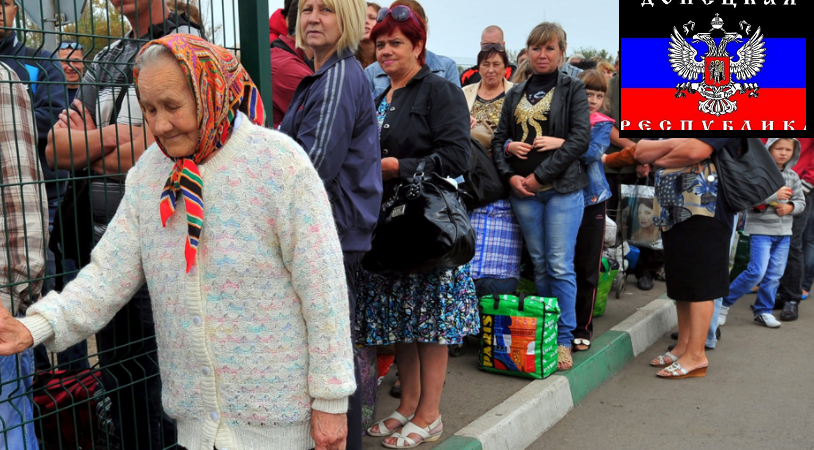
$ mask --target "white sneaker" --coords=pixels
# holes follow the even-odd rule
[[[781,322],[780,322],[771,314],[765,313],[759,315],[754,318],[755,323],[771,328],[777,328],[781,326]]]
[[[725,325],[727,317],[730,307],[725,306],[721,306],[718,319],[718,325],[721,326]]]

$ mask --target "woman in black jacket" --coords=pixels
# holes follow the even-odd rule
[[[590,139],[589,108],[584,83],[563,73],[558,69],[565,52],[565,31],[557,24],[545,22],[534,28],[527,39],[527,52],[533,71],[532,78],[513,87],[506,96],[499,123],[492,144],[494,162],[498,170],[512,188],[510,201],[523,233],[534,267],[536,288],[539,296],[557,298],[562,311],[558,326],[558,370],[566,370],[572,367],[571,349],[576,319],[575,311],[576,279],[574,268],[574,250],[584,208],[582,189],[589,184],[585,166],[577,159],[588,150]]]
[[[460,344],[466,335],[478,333],[479,319],[474,285],[466,265],[455,269],[441,269],[426,273],[379,275],[360,269],[357,279],[358,293],[356,332],[359,342],[366,345],[384,345],[395,343],[396,355],[402,387],[401,401],[397,411],[368,430],[371,436],[388,436],[383,443],[388,448],[410,448],[421,442],[437,440],[443,430],[440,413],[440,400],[446,372],[449,344]],[[383,9],[370,36],[376,43],[378,61],[390,78],[390,87],[374,101],[378,112],[384,186],[383,201],[390,200],[397,184],[414,175],[420,162],[424,163],[424,173],[434,171],[445,177],[457,178],[467,170],[469,161],[469,113],[463,92],[449,81],[433,74],[425,63],[426,29],[423,20],[405,6],[395,6],[391,10]]]

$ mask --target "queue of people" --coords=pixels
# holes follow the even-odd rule
[[[78,254],[76,276],[60,292],[41,290],[37,282],[18,283],[0,313],[0,358],[30,358],[31,348],[41,344],[61,352],[97,334],[105,388],[116,393],[115,406],[135,397],[149,399],[131,408],[112,408],[122,448],[165,447],[174,443],[188,449],[230,448],[361,449],[363,433],[380,439],[386,448],[412,448],[439,439],[444,431],[441,402],[450,346],[480,332],[479,296],[516,292],[523,248],[529,250],[537,295],[557,298],[562,312],[558,325],[558,371],[572,368],[572,352],[591,349],[593,311],[603,250],[605,219],[624,177],[655,173],[657,207],[651,221],[661,230],[668,294],[677,301],[679,329],[677,346],[651,362],[665,379],[705,376],[708,333],[725,323],[728,309],[751,286],[760,284],[755,322],[774,328],[778,323],[771,314],[781,277],[792,265],[784,320],[796,320],[805,264],[785,257],[797,236],[801,255],[813,245],[803,237],[809,218],[802,193],[814,183],[814,160],[795,176],[801,147],[797,140],[777,139],[767,144],[787,183],[752,215],[753,265],[730,285],[728,259],[735,212],[728,207],[711,158],[724,152],[736,157],[740,139],[676,139],[635,141],[619,138],[619,67],[583,70],[566,61],[567,35],[560,25],[544,21],[530,32],[518,67],[511,65],[499,26],[484,29],[477,61],[462,84],[453,60],[427,51],[428,18],[417,0],[398,0],[385,8],[358,0],[290,0],[269,19],[274,107],[269,121],[254,83],[233,54],[204,40],[197,24],[156,0],[146,9],[122,0],[124,16],[139,28],[102,50],[85,74],[77,43],[63,43],[58,53],[67,90],[61,112],[52,113],[38,150],[46,167],[25,166],[8,180],[49,180],[46,171],[71,170],[73,176],[95,175],[87,187],[94,247]],[[460,181],[470,167],[472,139],[487,149],[510,195],[468,212],[477,234],[475,257],[468,264],[415,273],[376,273],[361,263],[371,249],[383,203],[396,196],[400,183],[421,171]],[[362,418],[370,382],[361,376],[372,347],[394,345],[402,392],[398,409],[376,424]],[[20,252],[19,248],[44,248],[51,229],[31,227],[8,263],[26,280],[41,279],[48,255]],[[40,202],[26,202],[34,215],[61,206],[39,192]],[[686,173],[698,174],[701,190],[668,181]],[[5,412],[20,406],[0,405],[5,424],[16,419]],[[676,198],[704,207],[675,209]],[[14,439],[34,439],[28,425]],[[31,124],[19,123],[20,133],[33,133]],[[631,175],[609,172],[628,165]]]
[[[236,259],[278,254],[291,279],[280,273],[280,283],[292,290],[279,295],[298,299],[289,315],[305,324],[309,338],[298,349],[314,366],[301,376],[283,365],[272,368],[309,384],[311,437],[296,430],[310,424],[295,420],[284,430],[267,427],[267,438],[305,448],[361,447],[362,428],[391,448],[406,448],[437,439],[444,430],[439,408],[449,346],[479,332],[478,296],[516,290],[523,240],[532,251],[540,295],[560,297],[566,313],[560,325],[560,370],[570,369],[577,290],[573,250],[584,204],[602,204],[607,186],[583,198],[588,181],[579,164],[596,164],[605,136],[595,132],[592,160],[585,160],[593,123],[584,84],[568,75],[580,72],[565,62],[566,34],[557,24],[543,23],[531,33],[524,52],[528,82],[516,87],[506,79],[517,73],[508,58],[500,27],[485,29],[471,88],[462,93],[455,62],[426,50],[428,19],[418,1],[400,0],[387,8],[354,0],[290,0],[270,19],[275,124],[290,140],[271,134],[259,141],[276,149],[263,160],[242,161],[236,167],[274,167],[275,159],[306,155],[326,194],[304,195],[296,190],[310,189],[307,172],[273,192],[247,185],[246,194],[259,190],[274,200],[267,208],[292,212],[288,222],[256,227],[277,233],[268,250],[233,245],[240,230],[218,231],[218,220],[227,220],[217,183],[230,178],[227,169],[206,170],[217,163],[233,162],[230,149],[248,146],[242,131],[257,137],[264,118],[256,89],[231,55],[195,37],[200,27],[156,0],[147,8],[122,8],[126,18],[140,28],[103,51],[77,86],[83,68],[79,43],[63,42],[59,53],[71,95],[45,143],[48,166],[104,176],[90,183],[91,198],[116,197],[114,204],[93,204],[95,252],[79,254],[80,274],[61,291],[48,294],[22,320],[4,317],[3,352],[14,352],[42,342],[59,351],[97,332],[103,352],[139,341],[125,354],[159,354],[158,359],[117,361],[115,352],[101,363],[156,381],[121,389],[122,372],[104,371],[110,391],[148,398],[144,409],[113,419],[124,447],[135,441],[128,433],[142,433],[155,448],[176,440],[187,448],[255,445],[225,432],[227,416],[248,427],[280,422],[274,410],[287,415],[283,398],[270,413],[264,405],[222,405],[224,369],[237,377],[249,369],[224,366],[241,349],[184,334],[173,320],[183,298],[193,327],[209,327],[226,342],[236,333],[249,342],[260,332],[232,326],[219,331],[218,308],[193,307],[193,303],[227,297],[231,309],[253,288],[244,282],[240,296],[226,288],[236,275],[221,265],[223,242]],[[473,263],[434,272],[385,275],[369,272],[359,265],[369,248],[382,200],[392,195],[398,182],[421,168],[459,179],[469,167],[469,136],[476,136],[498,156],[496,163],[515,194],[470,213],[481,237]],[[348,331],[355,343],[367,346],[395,344],[403,391],[398,411],[373,426],[361,423],[359,355],[338,345]],[[306,277],[295,271],[309,255],[296,207],[284,202],[291,198],[329,199],[331,207],[313,207],[335,220],[310,240],[341,247],[345,277],[319,276],[321,288],[337,295],[317,299]],[[215,387],[196,404],[175,403],[176,396],[197,384]],[[331,370],[320,375],[314,340],[322,336],[333,350],[324,356]],[[200,377],[181,381],[174,355],[196,354],[185,369],[200,372]],[[185,235],[181,252],[166,234],[152,230],[158,222]],[[307,311],[314,307],[332,310],[330,331]],[[488,236],[508,230],[510,254],[504,254]],[[114,268],[106,255],[115,249],[128,248],[135,259],[121,259]],[[153,175],[167,156],[174,162],[166,183]],[[565,217],[573,223],[562,237],[546,221]],[[201,90],[200,77],[213,77],[222,91]],[[107,71],[104,64],[135,62],[135,69]],[[212,421],[202,428],[189,421],[198,410]],[[160,192],[159,211],[148,212],[150,192]],[[186,220],[173,220],[176,207],[185,209]],[[334,267],[329,254],[322,252],[322,265]],[[73,314],[72,304],[84,303],[83,314]],[[246,208],[259,207],[247,199],[235,203]],[[262,323],[262,313],[240,309]],[[583,294],[592,309],[591,286]],[[262,264],[275,274],[273,258]],[[240,395],[266,398],[258,390]],[[130,329],[141,332],[135,337],[120,335]],[[317,217],[305,217],[313,232]],[[323,392],[319,384],[325,380],[333,387]],[[132,220],[157,214],[156,221]],[[590,348],[590,329],[582,347]]]

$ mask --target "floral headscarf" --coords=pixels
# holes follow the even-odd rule
[[[253,123],[263,126],[265,122],[264,108],[257,88],[242,65],[230,52],[199,37],[186,34],[172,34],[149,42],[143,47],[139,55],[152,45],[162,45],[171,50],[181,67],[192,90],[196,102],[199,134],[197,151],[188,157],[178,158],[163,190],[160,201],[160,214],[164,228],[175,209],[177,194],[183,195],[187,215],[188,235],[185,249],[186,269],[188,273],[194,264],[203,222],[203,183],[197,165],[222,147],[228,138],[238,111],[244,112]],[[134,73],[137,96],[139,70],[135,68]],[[171,157],[157,139],[156,143],[166,156]]]

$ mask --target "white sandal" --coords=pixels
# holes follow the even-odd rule
[[[367,429],[367,434],[371,436],[378,437],[385,437],[390,436],[394,433],[397,428],[404,426],[407,422],[415,416],[413,414],[408,418],[403,416],[397,410],[389,416],[383,419]],[[394,419],[399,421],[399,425],[392,429],[388,429],[384,422],[390,419]],[[378,426],[379,433],[372,432],[373,427]]]
[[[425,442],[433,442],[439,440],[443,431],[441,415],[437,419],[426,428],[421,428],[412,422],[408,422],[399,433],[394,433],[391,437],[397,438],[396,444],[390,444],[382,442],[383,446],[388,448],[397,449],[414,448]],[[410,433],[420,436],[420,440],[417,441],[409,437]]]
[[[655,364],[651,361],[650,365],[653,367],[664,367],[669,366],[673,364],[678,361],[679,357],[675,356],[669,351],[664,354],[665,355],[658,356],[658,364]],[[667,363],[664,358],[670,358],[672,362]]]

